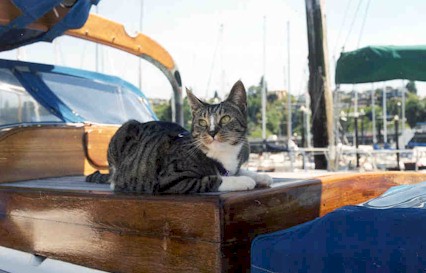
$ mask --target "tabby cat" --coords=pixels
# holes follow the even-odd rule
[[[110,175],[97,172],[87,177],[86,181],[99,183],[110,181],[112,190],[124,192],[159,194],[164,193],[196,193],[218,191],[236,191],[253,189],[256,185],[263,186],[269,186],[273,180],[267,175],[254,173],[240,169],[241,165],[249,158],[249,145],[246,137],[247,131],[247,102],[245,88],[240,80],[233,87],[228,98],[219,104],[208,104],[200,100],[187,89],[187,95],[192,113],[192,124],[191,133],[175,123],[155,121],[143,123],[133,120],[129,121],[119,128],[111,140],[108,150],[108,160],[110,168]]]

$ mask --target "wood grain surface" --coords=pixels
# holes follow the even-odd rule
[[[82,144],[84,127],[62,127],[48,126],[40,127],[32,126],[34,127],[14,128],[5,133],[0,136],[0,167],[1,173],[0,178],[0,182],[6,182],[48,177],[84,174],[83,173],[88,166],[85,161],[85,157]]]
[[[406,172],[378,172],[374,173],[362,173],[336,174],[298,182],[285,184],[279,187],[254,191],[221,194],[224,226],[222,247],[224,272],[248,272],[250,267],[250,248],[252,239],[257,235],[291,227],[314,219],[343,206],[360,204],[383,193],[390,187],[402,184],[413,184],[426,180],[426,173]]]
[[[216,196],[211,196],[148,196],[144,197],[109,193],[98,194],[34,190],[6,187],[0,190],[0,245],[111,272],[220,272],[220,220]]]
[[[119,127],[117,126],[107,126],[91,125],[91,126],[85,126],[84,145],[86,156],[90,164],[99,169],[105,170],[108,169],[107,152],[110,140],[115,133]]]
[[[86,175],[92,173],[97,170],[107,170],[107,165],[106,154],[110,139],[117,129],[117,126],[94,126],[88,125],[84,126],[62,125],[58,126],[46,125],[39,126],[16,127],[4,132],[0,133],[0,183],[43,178],[77,175]]]
[[[167,69],[170,70],[176,69],[176,65],[173,60],[170,54],[159,44],[146,35],[139,33],[137,35],[133,36],[128,35],[123,25],[99,16],[95,14],[90,14],[88,19],[83,27],[79,29],[70,29],[64,33],[68,35],[101,44],[107,45],[137,56],[147,56],[151,59],[159,63]]]
[[[404,172],[379,172],[381,173],[340,174],[286,183],[273,188],[241,192],[197,195],[160,195],[162,196],[118,194],[107,191],[76,190],[15,187],[10,184],[0,185],[0,245],[111,272],[250,272],[250,250],[251,242],[257,235],[287,228],[319,217],[341,206],[358,204],[379,195],[392,186],[402,184],[411,184],[426,180],[426,173]]]

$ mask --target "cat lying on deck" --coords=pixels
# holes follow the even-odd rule
[[[113,190],[121,192],[146,193],[154,194],[167,193],[175,193],[179,194],[221,191],[237,191],[253,189],[257,185],[265,188],[272,183],[272,179],[267,175],[241,170],[241,165],[249,159],[249,147],[247,137],[247,102],[245,88],[240,80],[233,87],[228,98],[219,104],[210,104],[203,102],[193,95],[191,91],[187,90],[187,94],[192,113],[192,124],[191,133],[175,123],[155,121],[143,123],[133,120],[127,122],[121,126],[112,138],[108,150],[108,161],[110,168],[110,174],[93,173],[86,178],[86,182],[110,183]]]

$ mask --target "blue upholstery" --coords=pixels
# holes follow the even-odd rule
[[[373,200],[362,206],[349,206],[343,207],[315,220],[284,230],[260,236],[253,241],[251,252],[251,273],[280,272],[426,272],[426,211],[424,207],[426,192],[426,183],[421,183],[413,186],[404,186],[393,189],[379,198]]]

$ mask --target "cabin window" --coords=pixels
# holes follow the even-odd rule
[[[61,122],[61,120],[50,112],[36,101],[21,85],[12,73],[6,69],[0,69],[0,126],[3,126],[22,123],[30,123],[53,122]]]
[[[121,124],[130,119],[135,119],[142,122],[150,121],[154,119],[148,108],[144,99],[133,92],[124,86],[117,84],[67,75],[62,74],[44,73],[37,73],[56,96],[76,113],[84,119],[90,122],[106,124]]]

